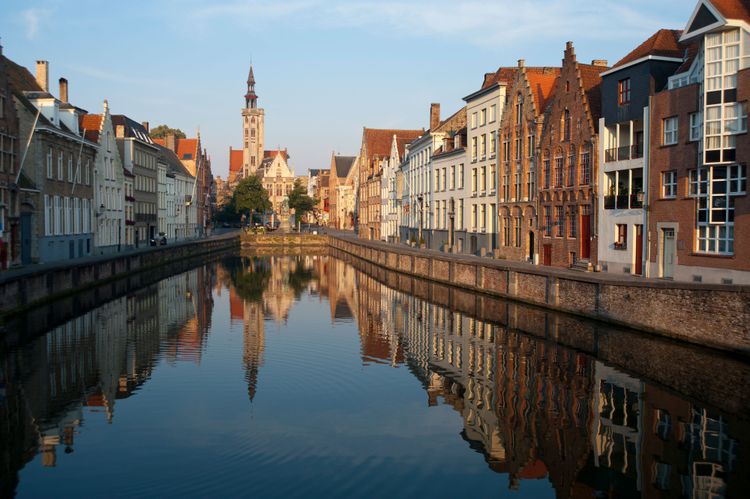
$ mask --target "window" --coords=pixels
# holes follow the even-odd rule
[[[490,123],[495,121],[496,119],[496,105],[494,104],[490,106],[489,111],[489,121]]]
[[[535,153],[535,135],[531,134],[529,134],[527,138],[527,157],[532,158],[534,158],[533,157]]]
[[[459,167],[458,178],[458,188],[463,190],[464,186],[464,165],[460,163]]]
[[[52,179],[53,177],[53,154],[51,146],[48,150],[47,157],[47,178]]]
[[[471,223],[472,221],[471,229],[476,232],[477,224],[477,205],[472,205],[472,218]]]
[[[521,247],[521,226],[522,222],[520,217],[515,217],[514,232],[514,239],[515,247]]]
[[[587,185],[591,183],[591,176],[590,153],[587,151],[581,153],[581,174],[580,185]]]
[[[63,234],[71,234],[71,221],[72,209],[69,197],[64,197],[63,201],[64,217]]]
[[[51,200],[49,195],[44,195],[44,233],[46,237],[52,235],[53,229],[53,224],[54,214],[52,205]]]
[[[62,235],[62,225],[63,215],[61,202],[59,196],[54,196],[53,200],[54,212],[54,235]]]
[[[482,192],[486,192],[486,167],[482,166],[480,170],[479,187]]]
[[[510,218],[508,217],[504,217],[503,220],[503,245],[506,246],[510,246]]]
[[[561,136],[561,141],[565,141],[570,140],[571,128],[571,117],[569,109],[565,109],[563,113],[563,121],[562,126],[563,132]]]
[[[496,143],[497,139],[495,131],[488,136],[490,137],[489,154],[493,157],[496,153]]]
[[[477,180],[477,168],[472,168],[471,181],[471,186],[472,194],[476,194],[476,193],[478,189]]]
[[[515,124],[517,125],[521,125],[522,121],[523,113],[523,100],[521,95],[520,92],[517,96],[516,103],[515,112],[516,110],[515,117]]]
[[[481,229],[484,232],[486,229],[486,204],[482,204],[481,207],[480,219]]]
[[[482,158],[486,158],[486,151],[487,149],[486,144],[487,140],[487,135],[483,133],[480,137],[480,154]]]
[[[662,198],[676,198],[677,182],[677,173],[675,170],[671,170],[662,173]]]
[[[480,112],[480,126],[484,126],[486,123],[486,108],[482,108]]]
[[[544,233],[547,237],[551,236],[552,232],[552,224],[550,212],[551,212],[551,206],[544,206]]]
[[[63,153],[61,150],[58,155],[58,163],[57,167],[58,171],[57,173],[57,177],[60,181],[64,180],[63,161]]]
[[[695,141],[700,140],[702,133],[702,115],[700,112],[690,113],[690,141]]]
[[[523,141],[522,136],[518,135],[515,139],[515,152],[514,156],[516,160],[520,160],[522,158],[523,148]]]
[[[477,156],[477,137],[472,137],[472,160],[476,160]]]
[[[475,111],[471,116],[471,129],[476,128],[477,124],[477,114]]]
[[[678,117],[671,117],[663,120],[663,145],[670,145],[677,144],[678,140]]]
[[[496,189],[496,168],[495,164],[491,164],[490,167],[490,190],[493,191]]]
[[[630,78],[626,78],[618,81],[618,104],[621,105],[630,104],[630,93],[631,83]]]
[[[563,166],[564,158],[561,156],[555,158],[555,182],[554,187],[558,188],[562,187],[563,177]]]
[[[550,186],[550,177],[551,175],[550,168],[551,170],[550,161],[548,158],[545,158],[543,162],[544,180],[544,188],[549,190]]]
[[[567,186],[575,186],[575,162],[576,158],[575,155],[575,151],[572,147],[568,158],[567,177]]]
[[[700,169],[693,169],[689,171],[689,184],[688,195],[691,197],[695,197],[699,195],[707,195],[708,191],[708,176],[707,171],[704,167]]]
[[[518,201],[520,200],[522,195],[521,190],[521,173],[520,168],[518,168],[515,173],[514,178],[515,182],[514,183],[514,198],[517,202]]]
[[[704,253],[723,254],[733,254],[733,247],[734,225],[699,225],[697,234],[698,236],[698,246],[697,250]]]
[[[535,199],[536,185],[535,187],[536,172],[532,170],[527,173],[527,184],[526,182],[527,194],[528,200],[531,201]]]
[[[564,217],[563,206],[555,206],[555,229],[556,227],[555,233],[556,237],[563,237],[564,233]]]
[[[569,215],[569,238],[577,238],[577,206],[573,205],[574,206],[570,206]]]
[[[615,249],[619,249],[623,250],[627,248],[627,224],[616,224],[615,231],[615,241],[614,245]]]

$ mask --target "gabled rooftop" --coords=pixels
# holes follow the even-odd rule
[[[681,60],[684,56],[685,50],[685,46],[679,42],[682,30],[660,29],[640,45],[615,64],[611,69],[616,69],[645,59],[651,57],[663,57]]]

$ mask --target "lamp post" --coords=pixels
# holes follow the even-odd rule
[[[423,196],[419,195],[417,198],[419,204],[419,208],[418,235],[418,242],[417,240],[418,245],[421,245],[422,237],[422,233],[423,217],[424,219],[423,212]]]
[[[451,198],[449,204],[449,230],[448,239],[449,251],[453,253],[454,241],[454,228],[455,206],[455,202],[453,198]]]

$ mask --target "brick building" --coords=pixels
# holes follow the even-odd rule
[[[376,129],[364,128],[360,150],[356,167],[358,168],[358,200],[357,212],[359,228],[359,237],[372,240],[380,240],[380,222],[382,205],[381,191],[382,162],[390,157],[394,136],[399,143],[404,144],[417,138],[423,134],[423,130],[408,130]]]
[[[501,149],[498,198],[499,253],[509,260],[538,262],[539,245],[537,203],[537,174],[538,170],[536,144],[542,133],[546,108],[553,94],[560,74],[560,68],[548,68],[526,67],[523,60],[519,60],[518,69],[513,80],[509,81],[507,90],[508,102],[502,115],[498,136]]]
[[[559,78],[555,86],[540,141],[539,211],[541,242],[541,260],[544,265],[571,266],[580,261],[582,267],[588,268],[590,264],[597,261],[597,231],[595,215],[596,202],[597,154],[597,128],[600,115],[600,73],[606,70],[606,61],[593,60],[591,65],[579,63],[576,59],[572,42],[567,42]]]
[[[747,162],[750,155],[750,142],[747,135],[748,99],[750,95],[750,30],[750,8],[744,0],[700,0],[679,39],[691,46],[681,67],[670,77],[667,89],[654,95],[651,116],[651,168],[649,176],[650,194],[648,262],[649,275],[685,281],[720,283],[750,284],[750,200],[747,195]]]
[[[355,163],[357,157],[351,156],[340,156],[332,153],[330,168],[329,201],[329,215],[330,213],[329,225],[334,228],[341,229],[351,229],[353,226],[352,221],[353,213],[353,209],[348,209],[344,199],[347,193],[351,193],[352,189],[352,180],[353,176],[352,167]]]
[[[4,57],[0,45],[0,269],[6,269],[11,265],[19,262],[21,254],[21,231],[19,215],[18,190],[19,142],[18,120],[14,104],[13,93],[6,71]]]

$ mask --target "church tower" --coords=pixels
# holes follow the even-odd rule
[[[264,110],[257,107],[257,96],[255,92],[255,82],[252,64],[251,63],[247,83],[247,92],[245,96],[246,107],[242,110],[243,122],[243,163],[242,174],[243,178],[255,173],[263,160],[264,150]]]

